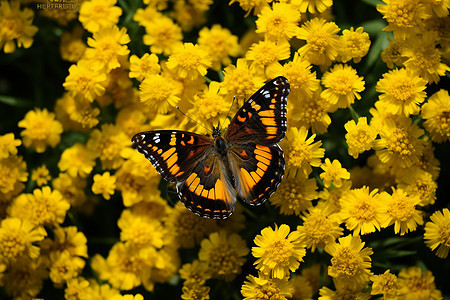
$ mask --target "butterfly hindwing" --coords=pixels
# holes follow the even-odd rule
[[[284,174],[284,170],[285,164],[283,152],[277,144],[267,146],[253,143],[247,143],[245,144],[234,145],[230,148],[229,155],[230,164],[236,187],[237,197],[246,203],[253,205],[260,205],[274,193],[281,181]]]
[[[280,76],[267,83],[252,96],[247,100],[231,121],[225,136],[227,140],[236,142],[241,141],[247,141],[250,139],[261,144],[274,144],[280,141],[285,135],[287,122],[286,115],[286,109],[287,99],[290,89],[289,83],[286,78]]]
[[[149,131],[136,134],[132,139],[132,145],[150,161],[165,180],[172,182],[179,182],[185,180],[195,166],[197,162],[212,146],[213,141],[205,136],[183,131],[159,130],[161,131]]]
[[[236,194],[229,171],[219,155],[212,151],[205,155],[204,159],[199,161],[185,181],[177,184],[177,191],[180,198],[187,208],[200,216],[217,219],[224,219],[230,216],[234,210],[236,201]]]

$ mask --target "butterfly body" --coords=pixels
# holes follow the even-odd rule
[[[286,103],[290,85],[285,77],[277,77],[268,83],[247,100],[231,121],[223,137],[219,128],[214,127],[212,137],[205,136],[185,131],[173,131],[169,130],[149,131],[136,134],[132,139],[133,147],[146,156],[165,180],[176,183],[178,196],[188,209],[203,217],[222,219],[228,218],[233,212],[237,199],[251,205],[260,205],[276,190],[282,179],[284,172],[284,157],[283,152],[277,143],[284,137],[286,130]]]

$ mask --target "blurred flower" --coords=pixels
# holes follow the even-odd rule
[[[116,183],[116,178],[113,174],[112,177],[109,172],[105,172],[101,175],[99,174],[95,174],[93,178],[92,192],[95,194],[102,194],[102,195],[104,199],[109,200],[112,194],[113,195],[114,194]]]
[[[122,9],[116,5],[117,0],[88,0],[82,2],[79,12],[79,19],[85,29],[93,33],[97,32],[102,29],[111,27],[117,24],[122,13]]]
[[[176,49],[181,47],[182,43],[181,41],[183,37],[181,29],[171,18],[164,16],[160,16],[152,19],[145,24],[146,33],[143,37],[143,41],[145,45],[149,45],[151,53],[169,55]]]
[[[45,109],[35,108],[34,110],[28,111],[23,120],[18,123],[18,126],[25,129],[20,133],[23,138],[23,143],[25,147],[34,147],[37,153],[42,153],[46,150],[47,146],[54,147],[59,143],[61,138],[60,136],[63,131],[61,123],[55,119],[54,113],[50,113]]]
[[[105,88],[103,84],[107,78],[105,73],[101,70],[94,71],[91,64],[87,60],[81,59],[76,65],[72,65],[69,69],[69,75],[67,76],[63,85],[72,97],[78,100],[86,100],[90,102],[94,101],[96,97],[103,95],[105,92]]]
[[[80,26],[75,26],[72,32],[64,32],[61,37],[60,44],[60,48],[61,58],[67,61],[74,63],[81,59],[84,54],[86,49],[86,45],[82,39],[82,36],[84,32],[83,28]]]
[[[205,300],[210,299],[209,294],[210,288],[206,286],[193,284],[189,284],[191,285],[183,285],[182,290],[183,294],[181,295],[181,299],[186,300]]]
[[[3,48],[4,53],[13,53],[16,49],[16,42],[18,47],[30,48],[33,43],[33,36],[38,32],[38,27],[32,25],[34,13],[30,8],[24,8],[24,11],[20,10],[20,2],[16,1],[1,1],[0,6],[0,48]]]
[[[50,255],[50,261],[51,265],[49,275],[49,277],[56,287],[62,287],[65,282],[70,279],[77,277],[81,272],[85,265],[85,261],[79,257],[75,257],[71,256],[67,250],[60,252],[52,252]]]
[[[286,300],[292,298],[293,289],[289,282],[285,280],[274,278],[259,272],[257,277],[250,275],[246,276],[247,281],[245,281],[241,288],[241,293],[245,300],[273,299],[282,300]]]
[[[266,41],[261,41],[252,45],[249,50],[246,54],[245,57],[248,61],[252,61],[251,68],[254,68],[259,75],[268,78],[272,78],[282,74],[282,66],[279,61],[289,58],[290,54],[290,48],[288,43],[278,44],[269,40],[264,40]]]
[[[435,142],[440,143],[450,140],[450,97],[448,91],[444,90],[439,90],[438,92],[434,93],[422,107],[421,116],[425,120],[424,125],[426,131],[430,133],[431,140]]]
[[[441,258],[445,259],[448,255],[450,247],[450,213],[449,209],[445,208],[441,211],[436,211],[430,216],[431,221],[425,224],[425,231],[424,235],[425,243],[433,252],[437,248],[436,255]]]
[[[256,15],[260,13],[262,9],[263,8],[268,6],[268,1],[266,0],[232,0],[229,2],[229,6],[230,5],[236,2],[239,3],[240,7],[245,11],[246,11],[246,17],[250,14],[252,10],[254,10],[253,14]]]
[[[1,195],[0,198],[2,202],[11,200],[14,196],[18,195],[25,187],[24,183],[27,182],[28,178],[27,166],[26,163],[21,156],[11,155],[9,157],[0,159],[0,191]]]
[[[89,149],[84,144],[76,143],[70,147],[69,147],[64,150],[58,163],[59,170],[63,172],[67,171],[68,174],[72,177],[81,176],[79,177],[85,178],[91,173],[95,165],[95,161],[96,155]]]
[[[19,139],[15,139],[14,133],[6,133],[8,134],[0,135],[0,159],[6,158],[10,155],[16,155],[17,153],[17,147],[21,145],[22,141]]]
[[[198,255],[200,261],[206,263],[212,278],[222,279],[226,281],[230,281],[234,279],[236,275],[241,274],[242,267],[246,260],[246,257],[249,251],[244,240],[239,235],[234,233],[230,234],[224,231],[216,232],[211,234],[201,242],[201,246]]]
[[[339,242],[331,242],[325,247],[325,251],[332,256],[331,261],[331,266],[328,267],[328,274],[335,280],[335,285],[339,287],[341,285],[351,289],[357,289],[363,287],[369,280],[371,273],[370,269],[371,265],[371,259],[370,257],[373,253],[372,249],[368,247],[364,248],[365,243],[361,241],[360,236],[355,234],[339,238]]]
[[[212,69],[219,71],[222,65],[227,67],[231,62],[230,56],[236,57],[240,54],[241,50],[239,45],[237,36],[233,35],[229,30],[215,23],[210,29],[203,27],[199,32],[198,42],[199,46],[205,48],[212,60]]]
[[[43,165],[33,170],[32,173],[31,179],[36,182],[36,183],[39,187],[47,184],[50,179],[51,181],[51,175],[50,177],[49,171],[45,165]]]
[[[413,266],[406,269],[402,269],[398,274],[399,296],[408,299],[410,295],[414,295],[415,299],[427,299],[434,300],[443,299],[441,291],[437,289],[434,281],[435,279],[431,271],[427,270],[423,272],[418,266]]]
[[[182,266],[179,271],[180,278],[185,280],[184,285],[195,284],[200,285],[204,285],[205,281],[211,278],[211,276],[209,273],[208,265],[204,262],[202,262],[196,259],[191,263],[187,263]]]
[[[322,13],[333,5],[333,0],[295,0],[291,2],[293,3],[292,4],[299,7],[300,12],[304,13],[308,11],[309,13],[313,14],[318,13]]]
[[[289,278],[289,271],[296,272],[306,253],[305,245],[301,240],[299,231],[294,231],[290,233],[289,225],[283,224],[279,228],[276,224],[274,229],[267,227],[261,231],[261,235],[257,235],[254,240],[256,247],[252,247],[252,254],[257,260],[253,263],[256,265],[256,269],[269,276],[272,278],[285,279]]]

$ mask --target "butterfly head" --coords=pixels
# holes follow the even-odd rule
[[[222,136],[222,133],[220,128],[218,125],[217,127],[213,126],[213,131],[212,135],[214,139],[220,136]]]

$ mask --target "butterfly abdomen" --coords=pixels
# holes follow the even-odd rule
[[[214,147],[218,154],[223,158],[224,158],[227,156],[228,148],[227,141],[221,136],[217,136],[214,141]]]

